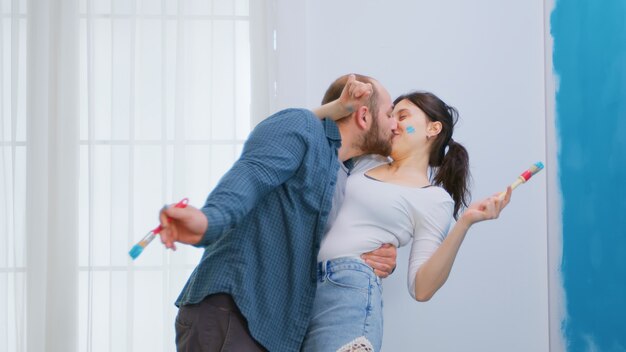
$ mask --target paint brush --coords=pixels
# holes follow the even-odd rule
[[[148,232],[138,243],[133,246],[129,252],[130,257],[134,260],[140,255],[143,251],[154,239],[158,233],[160,233],[164,228],[160,225],[154,229]],[[174,206],[180,208],[185,208],[188,203],[188,198],[184,198]]]
[[[528,181],[532,176],[536,174],[544,168],[544,166],[542,162],[536,162],[535,164],[531,165],[531,167],[527,170],[522,173],[510,186],[513,190],[519,186],[520,185]],[[499,197],[502,199],[506,196],[506,191],[500,193]]]

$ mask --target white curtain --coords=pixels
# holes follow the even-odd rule
[[[26,175],[26,125],[26,60],[27,14],[25,1],[1,1],[0,6],[0,41],[0,142],[0,239],[1,243],[0,248],[0,351],[25,351],[26,342],[26,270],[27,266],[26,247]]]
[[[175,300],[202,251],[181,245],[176,253],[166,252],[157,240],[132,262],[127,251],[149,230],[156,226],[159,207],[188,196],[191,204],[198,206],[239,154],[253,123],[268,112],[271,101],[266,43],[272,32],[267,29],[265,18],[268,11],[264,2],[233,0],[0,0],[2,23],[0,27],[1,180],[0,187],[0,272],[0,351],[173,351]]]

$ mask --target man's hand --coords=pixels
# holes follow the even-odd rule
[[[381,278],[385,278],[389,276],[394,271],[396,264],[397,251],[396,247],[390,244],[383,244],[381,247],[371,252],[366,253],[361,255],[361,257],[366,263],[372,267],[376,275]]]
[[[355,75],[350,74],[347,81],[338,100],[340,104],[347,113],[352,113],[361,106],[366,105],[369,98],[373,91],[373,88],[371,84],[357,81]]]
[[[208,221],[205,215],[198,209],[191,206],[180,208],[170,206],[162,209],[160,213],[160,223],[163,229],[159,234],[162,242],[166,248],[176,250],[175,242],[187,244],[198,244],[203,237],[208,227]]]

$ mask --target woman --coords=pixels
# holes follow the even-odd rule
[[[302,351],[370,350],[379,351],[382,343],[382,290],[381,281],[366,263],[359,256],[388,242],[400,246],[412,243],[408,275],[409,293],[418,301],[428,301],[446,281],[457,253],[469,227],[476,222],[497,217],[500,211],[509,201],[510,189],[504,199],[494,196],[471,206],[459,217],[460,210],[468,204],[469,163],[466,149],[452,139],[453,128],[458,116],[457,111],[432,94],[425,92],[414,92],[399,97],[395,100],[393,113],[398,122],[398,128],[394,137],[391,159],[372,156],[366,156],[357,161],[347,181],[345,199],[334,224],[322,242],[318,258],[318,283],[312,317]],[[317,116],[338,119],[353,111],[350,107],[367,97],[372,91],[371,85],[358,82],[351,75],[339,99],[316,110]],[[449,232],[453,217],[458,220]]]

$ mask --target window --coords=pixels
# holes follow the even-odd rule
[[[236,159],[251,128],[251,82],[250,3],[246,0],[76,0],[74,9],[65,2],[51,1],[48,5],[27,10],[27,0],[0,0],[0,239],[4,245],[0,246],[0,350],[24,351],[44,346],[55,331],[51,326],[64,317],[77,316],[76,346],[78,351],[174,351],[174,302],[203,251],[184,245],[173,255],[156,241],[133,262],[127,253],[131,247],[157,224],[157,213],[162,204],[188,197],[191,205],[201,206],[209,192]],[[68,301],[62,312],[48,313],[49,305],[60,298],[49,299],[50,288],[60,284],[55,279],[75,275],[46,265],[65,253],[49,244],[57,239],[58,228],[42,234],[43,244],[33,249],[38,229],[48,230],[58,217],[53,208],[66,200],[54,183],[60,179],[78,194],[77,215],[69,220],[79,223],[76,238],[78,271],[76,281],[78,302]],[[78,106],[78,141],[62,143],[76,153],[78,169],[58,175],[54,148],[55,138],[32,145],[39,135],[62,137],[63,125],[55,114],[55,105]],[[63,63],[59,43],[77,31],[53,29],[69,17],[77,20],[78,31],[76,67]],[[58,94],[64,87],[58,67],[71,70],[79,80],[77,93]],[[40,191],[30,184],[43,185],[44,216],[31,206],[39,200],[25,195]],[[35,94],[31,91],[40,76],[49,77],[51,82]],[[31,19],[48,18],[51,23],[39,23]],[[42,219],[37,230],[29,225]],[[41,63],[48,71],[38,72]],[[40,171],[38,160],[46,161]],[[49,100],[49,108],[39,97]]]
[[[182,245],[176,254],[169,253],[156,241],[133,262],[127,254],[132,245],[157,225],[157,214],[161,204],[189,196],[190,204],[200,207],[209,191],[240,154],[243,142],[250,131],[250,68],[249,13],[247,0],[163,1],[95,1],[83,0],[80,4],[80,146],[79,298],[79,349],[90,351],[156,351],[173,349],[175,308],[173,303],[189,275],[197,263],[202,250]]]

